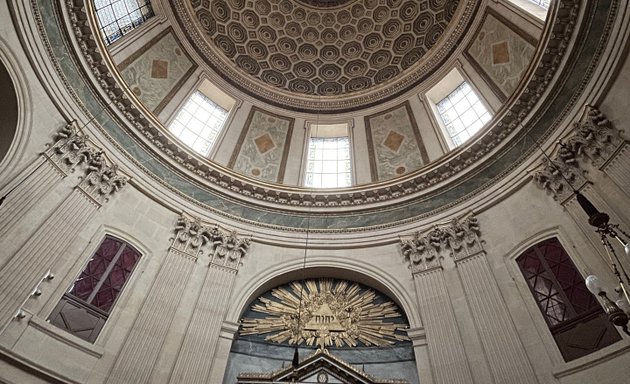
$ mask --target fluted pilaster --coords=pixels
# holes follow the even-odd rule
[[[228,307],[228,303],[236,272],[219,266],[211,265],[204,281],[200,296],[197,303],[173,372],[170,379],[170,383],[207,383],[221,327]]]
[[[92,199],[88,197],[79,189],[75,189],[51,214],[24,245],[17,251],[0,271],[0,326],[5,326],[28,298],[39,282],[59,259],[63,253],[74,239],[76,235],[98,208]]]
[[[6,197],[0,209],[0,238],[4,237],[37,202],[61,180],[66,177],[68,173],[73,171],[77,166],[86,164],[97,151],[87,143],[87,137],[78,131],[76,123],[72,122],[63,127],[55,136],[55,142],[43,154],[35,168],[27,170],[28,174]]]
[[[195,262],[196,258],[182,253],[171,247],[151,289],[149,294],[137,317],[108,378],[106,383],[147,383],[150,377],[151,372],[158,358],[161,348],[176,312]],[[204,358],[200,356],[196,358]]]
[[[71,168],[83,161],[89,161],[88,172],[77,187],[69,195],[48,217],[25,244],[14,254],[0,270],[0,328],[4,328],[17,311],[26,301],[46,273],[58,260],[92,215],[116,192],[126,184],[128,178],[121,174],[115,165],[108,163],[102,153],[84,146],[79,152],[68,150],[56,150],[52,152],[66,169]],[[68,137],[84,142],[76,135]],[[84,156],[82,151],[90,154]],[[72,141],[65,141],[66,145]]]
[[[443,274],[442,267],[414,274],[414,282],[417,294],[419,308],[426,331],[426,336],[434,382],[441,384],[469,384],[474,382],[465,352]]]
[[[60,170],[48,161],[43,160],[31,174],[8,195],[0,208],[0,238],[3,238],[21,219],[33,206],[65,176]]]
[[[169,383],[207,383],[209,378],[220,332],[229,304],[229,300],[238,268],[249,246],[249,239],[239,239],[236,233],[224,233],[220,231],[215,231],[213,241],[214,249],[205,279],[198,299],[171,377]],[[197,358],[204,355],[203,359]]]
[[[624,141],[620,149],[612,159],[606,165],[602,167],[602,171],[618,186],[627,194],[630,195],[630,152],[629,145]]]
[[[539,383],[532,368],[500,292],[489,266],[484,252],[480,252],[475,255],[456,260],[456,264],[474,320],[476,327],[489,363],[490,368],[497,383],[523,384]]]

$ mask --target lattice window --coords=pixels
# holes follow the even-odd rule
[[[436,106],[447,133],[454,146],[459,146],[477,132],[491,119],[491,115],[481,101],[470,85],[464,80],[455,90],[438,102]]]
[[[202,155],[207,156],[212,148],[223,127],[228,115],[228,111],[219,106],[201,92],[196,90],[191,96],[176,116],[168,129],[185,144]]]
[[[618,334],[607,320],[602,308],[594,296],[587,290],[583,278],[558,240],[554,238],[544,241],[530,248],[516,259],[522,273],[563,355],[567,361],[583,356],[610,344],[620,339]],[[585,340],[586,336],[596,334],[600,339],[595,342]],[[584,345],[580,344],[580,338],[584,339]]]
[[[141,255],[136,249],[123,241],[107,235],[82,272],[54,310],[49,319],[51,323],[88,341],[94,341],[107,318],[117,298],[131,274]]]
[[[338,188],[351,186],[352,182],[351,162],[350,153],[350,141],[348,136],[342,137],[311,137],[309,140],[305,184],[307,187],[320,188]]]
[[[155,16],[149,0],[94,0],[94,4],[99,25],[103,38],[108,45],[119,39],[127,33],[141,25],[150,18]]]

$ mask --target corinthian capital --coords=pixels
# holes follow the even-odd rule
[[[444,257],[449,256],[453,257],[457,261],[478,254],[484,251],[483,242],[480,237],[481,233],[479,224],[477,219],[473,214],[463,219],[455,218],[449,224],[437,225],[427,232],[423,234],[419,232],[414,233],[410,238],[403,238],[400,242],[401,251],[409,263],[409,267],[414,274],[436,268],[441,266],[441,261]]]
[[[572,195],[574,189],[579,189],[586,181],[583,170],[578,166],[577,162],[572,161],[573,158],[566,156],[556,156],[552,161],[547,158],[543,158],[541,167],[533,173],[533,178],[538,187],[546,191],[552,195],[555,200],[562,202]],[[559,154],[565,153],[562,150]]]
[[[203,246],[209,243],[218,231],[217,227],[204,224],[199,218],[182,215],[178,218],[175,228],[175,237],[173,240],[171,248],[192,257],[196,258],[202,250]]]
[[[594,166],[599,167],[608,161],[616,152],[624,142],[620,135],[619,131],[606,117],[599,109],[591,105],[587,105],[580,120],[574,123],[574,130],[571,136],[566,139],[566,145],[576,156],[585,158],[591,161]]]
[[[102,205],[108,200],[110,196],[117,192],[126,185],[128,178],[120,172],[117,165],[113,164],[108,164],[107,160],[102,152],[94,152],[89,161],[87,169],[87,174],[82,182],[80,183],[79,188],[82,190],[98,203]]]
[[[45,153],[46,157],[64,172],[72,172],[78,165],[88,163],[96,151],[93,147],[88,144],[88,136],[79,131],[76,121],[72,121],[61,128],[55,135],[55,141]]]
[[[484,251],[483,244],[483,240],[479,239],[481,234],[478,220],[473,214],[462,221],[457,218],[453,219],[450,226],[445,229],[446,234],[445,238],[452,253],[451,254],[456,261],[478,254]]]
[[[241,265],[241,261],[248,251],[250,244],[250,238],[239,238],[239,237],[236,231],[227,232],[219,231],[213,240],[214,250],[211,262],[213,264],[227,267],[236,270]]]

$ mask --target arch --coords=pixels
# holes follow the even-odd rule
[[[17,171],[15,166],[21,157],[29,137],[31,117],[31,98],[27,82],[27,77],[14,53],[7,42],[0,37],[0,93],[0,128],[0,185],[5,185],[4,180]]]
[[[348,271],[353,273],[352,280],[376,289],[385,294],[395,302],[405,312],[411,328],[422,327],[421,318],[414,300],[404,288],[397,279],[377,268],[354,261],[327,257],[312,257],[306,264],[304,274],[302,272],[303,264],[302,260],[295,260],[276,264],[247,283],[231,301],[232,305],[228,310],[226,321],[234,323],[238,323],[242,314],[255,299],[265,292],[280,285],[303,278],[322,277],[348,279]]]

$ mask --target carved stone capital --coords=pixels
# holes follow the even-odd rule
[[[172,242],[171,249],[196,259],[202,250],[202,247],[210,242],[215,237],[218,232],[218,227],[204,224],[200,219],[195,217],[193,218],[183,215],[179,217],[175,226],[175,236]]]
[[[431,233],[425,236],[421,236],[420,233],[415,233],[412,239],[401,239],[400,244],[402,252],[409,263],[409,267],[414,274],[420,272],[440,267],[441,265],[439,252],[441,244],[441,240],[436,243],[432,243],[430,239],[435,236],[440,236],[432,231]]]
[[[449,224],[436,226],[427,233],[423,235],[419,232],[415,233],[412,238],[405,239],[401,239],[400,244],[402,253],[409,262],[409,267],[414,274],[441,267],[441,260],[448,254],[457,261],[480,253],[484,251],[483,242],[480,238],[480,229],[478,221],[474,215],[471,215],[462,220],[458,218],[453,219]]]
[[[246,255],[250,245],[250,238],[239,238],[239,237],[236,231],[227,232],[219,231],[213,240],[214,249],[211,260],[211,264],[226,267],[232,269],[237,270],[241,263],[242,258]]]
[[[484,241],[479,238],[481,234],[478,220],[473,214],[462,221],[457,218],[453,219],[450,226],[445,229],[446,234],[445,239],[451,251],[451,256],[457,261],[482,253],[484,249],[483,245]]]
[[[250,244],[250,238],[240,238],[236,231],[224,231],[216,224],[205,223],[199,218],[182,214],[178,219],[175,228],[175,236],[171,245],[171,249],[184,255],[196,259],[204,252],[210,256],[210,264],[235,270],[242,264],[241,261],[248,251]]]
[[[46,150],[45,155],[55,166],[65,173],[72,172],[79,165],[88,163],[96,151],[92,146],[88,145],[88,136],[79,131],[76,121],[72,121],[61,128],[55,135],[55,142]]]
[[[92,198],[97,203],[101,205],[108,201],[109,197],[125,186],[128,180],[127,176],[121,174],[116,164],[108,164],[103,153],[99,151],[93,153],[89,161],[87,169],[87,174],[78,187],[80,189]]]
[[[566,156],[566,151],[561,153],[565,153],[565,157],[560,157],[558,154],[555,159],[550,160],[547,158],[542,158],[542,166],[533,174],[533,178],[538,186],[552,195],[555,201],[563,202],[573,195],[573,189],[578,189],[587,182],[584,172],[579,166],[573,157]]]
[[[578,121],[573,123],[573,130],[570,136],[561,143],[556,153],[551,156],[551,160],[546,157],[542,159],[542,166],[532,175],[538,186],[551,194],[555,200],[565,203],[573,194],[573,189],[579,190],[587,181],[586,176],[587,172],[583,165],[589,163],[596,167],[602,168],[618,153],[625,143],[619,132],[600,110],[593,106],[586,104],[582,116]]]
[[[580,120],[574,123],[574,132],[566,141],[567,150],[575,154],[578,158],[582,158],[589,161],[596,167],[601,167],[608,162],[623,144],[624,140],[620,135],[620,131],[615,127],[597,107],[587,105]]]

